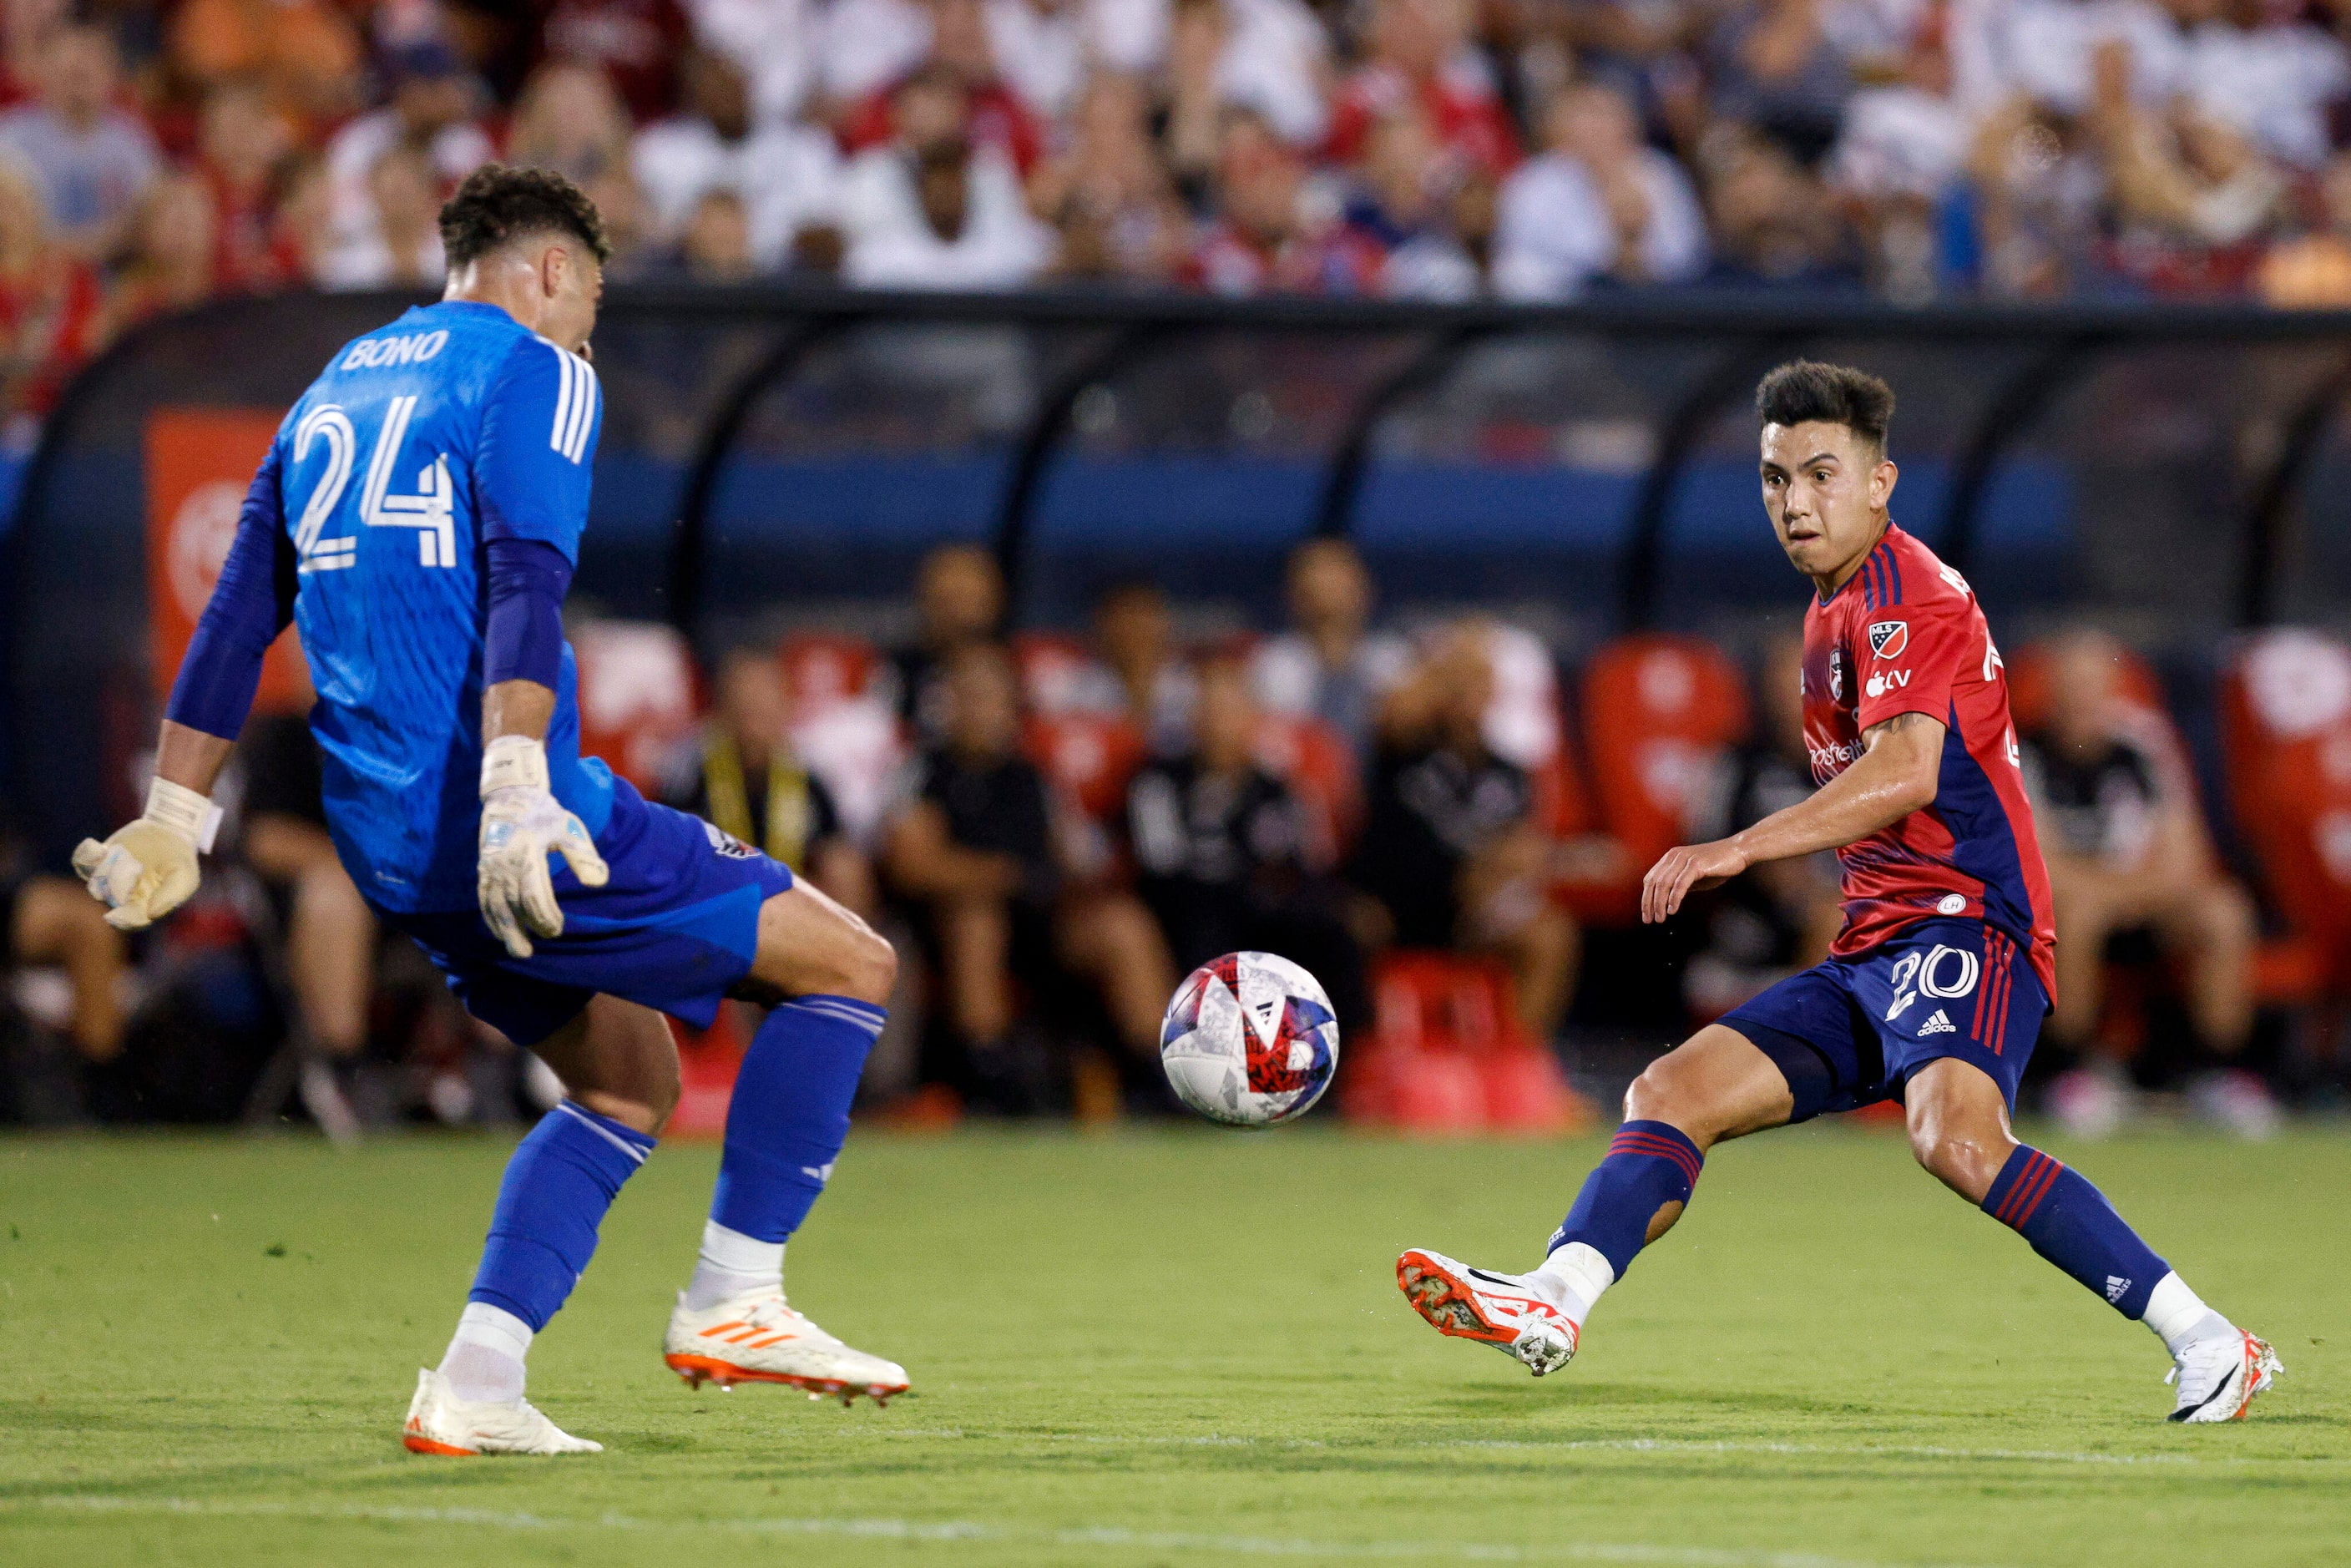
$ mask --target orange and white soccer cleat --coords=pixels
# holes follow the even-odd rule
[[[1546,1290],[1528,1276],[1499,1274],[1472,1268],[1443,1255],[1412,1249],[1397,1259],[1398,1286],[1418,1313],[1442,1333],[1485,1343],[1525,1364],[1538,1378],[1564,1366],[1575,1354],[1580,1329]]]
[[[2243,1419],[2253,1397],[2267,1391],[2284,1369],[2272,1347],[2255,1335],[2232,1328],[2229,1334],[2214,1334],[2193,1343],[2181,1352],[2164,1381],[2179,1385],[2178,1403],[2168,1419],[2179,1423],[2209,1423]]]
[[[883,1405],[909,1387],[907,1373],[896,1364],[850,1347],[791,1307],[779,1291],[735,1297],[699,1312],[689,1309],[682,1292],[667,1330],[664,1362],[694,1387],[711,1380],[726,1390],[739,1382],[778,1383],[805,1389],[812,1399],[836,1396],[847,1406],[861,1393]]]
[[[601,1444],[569,1436],[527,1401],[519,1398],[510,1403],[463,1401],[457,1398],[446,1378],[434,1369],[420,1370],[419,1383],[403,1429],[403,1447],[417,1453],[465,1457],[497,1454],[555,1455],[602,1452]]]

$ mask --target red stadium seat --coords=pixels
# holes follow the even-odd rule
[[[1744,683],[1737,667],[1712,643],[1685,636],[1645,632],[1604,646],[1585,668],[1583,685],[1585,747],[1603,826],[1623,842],[1642,871],[1687,836],[1690,813],[1720,751],[1740,740],[1749,727]]]
[[[2044,645],[2034,643],[2004,657],[2010,686],[2011,716],[2020,734],[2038,729],[2047,721],[2050,700],[2050,684],[2053,674],[2051,651]],[[2117,695],[2133,706],[2159,716],[2169,726],[2166,696],[2153,667],[2136,653],[2124,647],[2117,673]]]
[[[1102,711],[1103,696],[1115,685],[1083,637],[1056,632],[1023,632],[1012,637],[1012,651],[1025,702],[1033,712],[1045,716]]]
[[[1066,793],[1088,816],[1100,822],[1111,822],[1122,812],[1127,783],[1145,755],[1145,741],[1140,730],[1123,716],[1085,713],[1047,714],[1032,714],[1024,723],[1024,747],[1029,758],[1051,784]]]
[[[1597,818],[1581,771],[1565,740],[1566,726],[1562,720],[1560,743],[1550,755],[1530,769],[1535,821],[1544,832],[1560,840],[1599,831]]]
[[[2169,712],[2165,693],[2152,665],[2134,651],[2122,648],[2115,693],[2125,708],[2132,738],[2150,751],[2164,772],[2164,788],[2192,802],[2200,799],[2189,750]],[[2006,661],[2011,688],[2011,716],[2018,734],[2031,734],[2048,722],[2053,669],[2051,651],[2045,645],[2031,643]]]
[[[2117,672],[2116,694],[2128,709],[2134,737],[2154,755],[2166,772],[2166,786],[2193,802],[2201,799],[2189,749],[2170,715],[2159,678],[2146,659],[2125,647]],[[2264,940],[2255,953],[2253,992],[2262,1003],[2285,1003],[2310,999],[2324,989],[2325,963],[2304,938]],[[2030,734],[2048,722],[2053,673],[2052,651],[2043,644],[2031,644],[2016,650],[2007,660],[2012,716],[2018,732]],[[2147,1027],[2139,1002],[2147,977],[2122,974],[2110,965],[2108,1001],[2100,1034],[2132,1045]]]
[[[1583,777],[1564,740],[1564,724],[1561,748],[1531,770],[1535,821],[1555,841],[1577,845],[1579,852],[1560,874],[1552,890],[1553,901],[1587,925],[1615,926],[1630,925],[1637,918],[1640,879],[1646,867],[1604,832]]]
[[[1591,850],[1604,831],[1578,765],[1550,649],[1523,628],[1502,626],[1494,632],[1496,693],[1484,718],[1487,737],[1506,758],[1526,770],[1532,789],[1531,821],[1540,831],[1558,841],[1583,841],[1581,849]],[[1552,887],[1553,899],[1586,923],[1621,925],[1637,914],[1637,871],[1627,875],[1629,857],[1579,854]]]
[[[847,633],[801,632],[786,637],[778,652],[796,715],[803,718],[867,694],[879,662],[874,648],[863,639]]]
[[[710,1030],[697,1030],[673,1019],[667,1020],[679,1050],[681,1073],[680,1098],[663,1135],[673,1138],[716,1139],[723,1136],[727,1111],[747,1046],[733,1007],[722,1007]]]
[[[645,792],[656,789],[664,756],[693,729],[696,713],[695,669],[684,639],[672,628],[650,622],[597,621],[578,624],[569,634],[578,659],[582,752],[602,758],[615,771]]]
[[[1342,1110],[1349,1120],[1428,1134],[1475,1134],[1487,1129],[1482,1083],[1476,1060],[1458,1054],[1432,1051],[1387,1051],[1355,1061],[1343,1077]]]
[[[2162,685],[2151,664],[2126,647],[2117,672],[2117,695],[2128,706],[2136,737],[2155,754],[2168,774],[2167,784],[2192,800],[2200,796],[2186,742],[2170,716]],[[2266,1004],[2312,1000],[2325,991],[2330,961],[2321,943],[2304,930],[2284,937],[2265,940],[2256,952],[2253,993]],[[2052,655],[2046,645],[2032,644],[2016,650],[2008,661],[2012,712],[2018,730],[2029,734],[2047,722],[2051,699]],[[2240,784],[2239,742],[2228,740],[2232,794],[2237,800],[2241,821],[2245,809],[2245,788]],[[2125,984],[2116,988],[2116,1009],[2127,1012],[2134,991]],[[2248,719],[2241,684],[2232,675],[2238,720]],[[2224,686],[2224,710],[2230,703],[2230,686]],[[2122,1021],[2126,1033],[2133,1027],[2127,1018]],[[2258,835],[2250,835],[2261,855]]]
[[[2335,640],[2305,631],[2278,631],[2253,636],[2240,646],[2221,682],[2222,742],[2232,802],[2241,830],[2260,862],[2267,889],[2276,907],[2314,953],[2275,955],[2268,960],[2275,979],[2290,978],[2294,967],[2317,965],[2337,993],[2351,989],[2351,650]]]
[[[1261,720],[1257,747],[1259,764],[1288,785],[1303,808],[1316,841],[1311,847],[1315,860],[1326,866],[1341,863],[1361,828],[1364,810],[1358,764],[1344,737],[1327,725],[1313,719],[1269,715]]]
[[[1591,1110],[1567,1083],[1552,1053],[1530,1037],[1517,1017],[1510,976],[1497,960],[1437,952],[1399,951],[1385,955],[1374,967],[1375,1023],[1371,1040],[1358,1043],[1341,1082],[1342,1107],[1349,1118],[1428,1134],[1489,1132],[1555,1133],[1586,1125]]]

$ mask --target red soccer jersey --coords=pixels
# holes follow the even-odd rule
[[[2005,671],[1982,612],[1964,579],[1917,539],[1891,525],[1859,569],[1837,591],[1808,607],[1804,627],[1803,705],[1805,735],[1814,783],[1823,786],[1863,755],[1865,731],[1905,712],[1923,713],[1948,727],[1935,802],[1839,851],[1844,923],[1831,950],[1842,957],[1866,952],[1917,922],[1940,916],[1982,920],[2026,947],[2046,995],[2055,998],[2053,903],[2019,761]]]

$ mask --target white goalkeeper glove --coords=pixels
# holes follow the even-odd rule
[[[561,936],[565,924],[552,885],[548,855],[560,852],[580,882],[593,888],[606,883],[610,872],[580,820],[552,797],[543,743],[527,737],[509,735],[494,738],[485,749],[480,783],[483,809],[479,839],[477,897],[484,921],[514,957],[530,957],[534,948],[524,929],[546,938]]]
[[[209,852],[222,813],[204,794],[158,777],[152,779],[144,815],[117,831],[105,842],[85,838],[74,852],[71,863],[94,897],[108,907],[105,921],[121,931],[143,928],[184,903],[200,885],[199,852]]]

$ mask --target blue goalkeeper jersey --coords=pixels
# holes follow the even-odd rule
[[[261,476],[276,478],[297,578],[293,614],[319,695],[310,723],[323,750],[324,809],[340,853],[364,894],[386,910],[418,913],[475,905],[486,612],[483,548],[489,539],[516,538],[550,543],[576,566],[601,412],[596,377],[587,361],[527,329],[497,306],[449,300],[416,309],[345,346],[284,420]],[[612,777],[601,760],[580,758],[576,662],[567,643],[546,747],[553,794],[598,834],[611,813]]]

